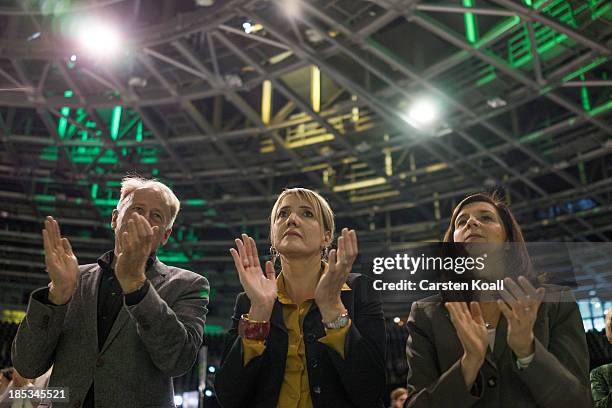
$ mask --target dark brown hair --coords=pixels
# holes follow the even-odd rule
[[[525,241],[520,227],[506,202],[494,193],[488,193],[481,192],[469,195],[458,204],[453,211],[449,225],[444,235],[443,242],[454,242],[455,222],[461,210],[467,205],[477,202],[483,202],[491,204],[496,210],[502,222],[506,235],[506,241],[514,243],[512,250],[513,256],[508,261],[506,267],[507,271],[511,271],[515,278],[522,275],[528,278],[534,278],[533,274],[531,262]]]
[[[13,369],[12,367],[8,367],[1,370],[0,371],[0,375],[3,375],[9,382],[12,381],[13,373]]]

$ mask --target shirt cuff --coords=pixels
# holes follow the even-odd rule
[[[147,280],[145,280],[144,284],[137,290],[128,294],[124,296],[126,306],[132,306],[137,304],[145,297],[148,292],[151,283]]]
[[[54,303],[49,300],[49,287],[45,287],[32,293],[32,298],[37,301],[47,306],[54,307],[59,307],[66,306],[72,300],[72,296],[66,303],[58,305]]]
[[[344,327],[337,329],[331,329],[325,328],[326,334],[325,336],[318,339],[319,342],[328,346],[335,350],[343,359],[345,358],[344,349],[345,339],[349,329],[353,323],[349,319],[349,323]]]
[[[243,366],[245,366],[254,358],[262,355],[265,349],[265,342],[262,340],[257,340],[242,338],[243,352]]]
[[[49,289],[48,287],[32,293],[32,298],[38,301],[43,304],[51,306],[56,306],[49,299]]]
[[[530,355],[526,357],[522,358],[517,358],[517,368],[520,370],[526,369],[533,360],[535,355],[535,352]]]

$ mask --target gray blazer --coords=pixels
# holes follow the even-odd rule
[[[588,373],[589,355],[581,317],[573,295],[569,289],[546,285],[547,295],[540,307],[534,327],[535,343],[535,357],[526,369],[519,370],[516,364],[516,358],[507,344],[507,323],[502,314],[498,324],[493,353],[489,350],[475,382],[475,388],[470,392],[465,385],[460,365],[463,349],[439,294],[413,304],[407,324],[409,335],[407,343],[407,353],[409,366],[408,385],[412,396],[405,406],[412,407],[496,407],[510,407],[514,408],[543,407],[557,408],[564,407],[580,408],[592,406]]]
[[[38,289],[31,295],[26,316],[20,325],[12,346],[12,360],[16,369],[26,378],[36,378],[53,366],[49,387],[69,387],[69,403],[53,403],[54,407],[80,407],[93,381],[96,408],[134,407],[174,407],[172,377],[182,375],[193,366],[202,343],[208,300],[209,285],[206,278],[190,271],[167,266],[157,259],[146,272],[151,285],[145,297],[136,305],[122,307],[101,350],[98,350],[97,329],[97,296],[102,270],[97,264],[79,266],[80,272],[75,293],[68,304],[60,306],[48,305],[37,300],[34,294],[47,289]]]

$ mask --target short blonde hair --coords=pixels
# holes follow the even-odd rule
[[[290,195],[295,195],[299,198],[304,200],[310,204],[314,210],[316,218],[323,227],[324,232],[330,232],[330,243],[333,241],[335,228],[334,214],[328,202],[318,193],[312,190],[304,188],[287,188],[280,193],[272,209],[270,219],[270,241],[273,246],[274,244],[273,227],[277,217],[278,208],[283,199]]]
[[[165,203],[170,210],[171,218],[167,228],[168,229],[172,228],[173,225],[180,209],[180,202],[176,196],[170,188],[161,182],[155,179],[148,179],[138,176],[127,176],[122,179],[121,188],[121,195],[117,206],[118,211],[124,201],[135,191],[142,188],[150,188],[160,192]]]

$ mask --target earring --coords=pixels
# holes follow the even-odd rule
[[[329,246],[325,247],[324,246],[321,250],[321,257],[323,261],[327,261],[328,259],[329,250]]]
[[[277,250],[274,246],[271,246],[269,251],[270,253],[271,259],[274,265],[279,256],[279,252]]]

